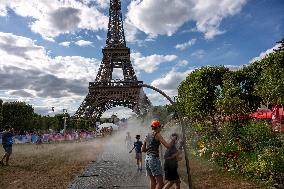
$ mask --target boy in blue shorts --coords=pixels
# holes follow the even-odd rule
[[[134,143],[133,147],[129,152],[130,154],[133,150],[134,148],[135,150],[135,154],[136,152],[135,158],[137,161],[137,170],[143,171],[142,170],[142,151],[141,151],[143,143],[140,140],[140,135],[136,135],[136,137],[137,141],[135,142]]]

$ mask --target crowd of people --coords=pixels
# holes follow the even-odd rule
[[[99,130],[99,134],[104,137],[104,136],[108,135],[112,135],[113,131],[113,128],[111,127],[104,127]]]
[[[69,141],[87,139],[91,139],[97,136],[98,134],[97,132],[93,131],[92,132],[88,131],[75,131],[73,132],[60,133],[56,132],[44,133],[43,134],[36,132],[27,132],[19,134],[13,133],[13,143],[16,144],[35,143],[37,144],[54,142]],[[2,138],[0,134],[0,143],[2,143],[3,137]]]
[[[12,153],[12,148],[13,144],[24,144],[31,143],[39,145],[39,144],[46,143],[58,142],[67,141],[79,141],[86,140],[94,138],[98,136],[104,136],[108,134],[109,134],[110,136],[114,129],[110,128],[102,128],[101,130],[87,131],[84,130],[71,132],[55,132],[53,131],[48,133],[36,132],[28,132],[18,133],[14,132],[14,130],[11,126],[7,125],[4,131],[0,133],[0,144],[2,144],[4,150],[4,154],[1,159],[0,164],[1,166],[8,165],[9,165],[9,159]],[[5,164],[4,162],[5,159]]]

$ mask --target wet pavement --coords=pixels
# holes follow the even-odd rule
[[[134,150],[130,155],[129,153],[130,147],[126,147],[124,139],[125,137],[125,132],[122,133],[118,133],[111,136],[107,136],[104,139],[104,147],[102,152],[98,156],[96,160],[89,163],[87,167],[72,181],[68,187],[68,189],[97,189],[101,188],[106,189],[116,188],[127,189],[149,189],[149,180],[146,174],[144,165],[145,153],[142,158],[143,162],[143,167],[142,171],[138,171],[135,158],[135,154]],[[189,188],[182,182],[181,189]],[[137,133],[142,133],[142,131],[138,131]]]
[[[69,186],[68,189],[86,189],[109,188],[120,188],[143,189],[147,189],[149,181],[146,176],[145,169],[141,171],[137,171],[136,163],[134,157],[134,152],[131,154],[128,153],[129,149],[126,149],[123,143],[121,145],[117,142],[111,142],[108,144],[106,144],[104,150],[95,161],[90,162],[88,166],[79,174]]]

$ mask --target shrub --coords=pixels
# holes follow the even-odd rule
[[[212,161],[214,161],[219,165],[230,171],[233,171],[240,174],[245,175],[248,177],[258,179],[270,183],[276,182],[281,183],[283,182],[284,174],[284,150],[283,141],[281,141],[275,132],[271,130],[271,126],[266,122],[256,122],[252,121],[246,125],[237,127],[227,123],[222,124],[219,129],[221,135],[213,141],[209,131],[208,133],[205,128],[208,128],[208,125],[198,124],[195,125],[195,138],[194,147],[196,155],[203,155]],[[236,127],[238,131],[237,135],[233,132],[236,132]],[[202,154],[200,153],[202,149]]]

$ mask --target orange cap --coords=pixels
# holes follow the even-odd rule
[[[161,125],[159,121],[155,120],[153,122],[152,120],[151,127],[156,127],[154,128],[159,127],[161,126]]]

